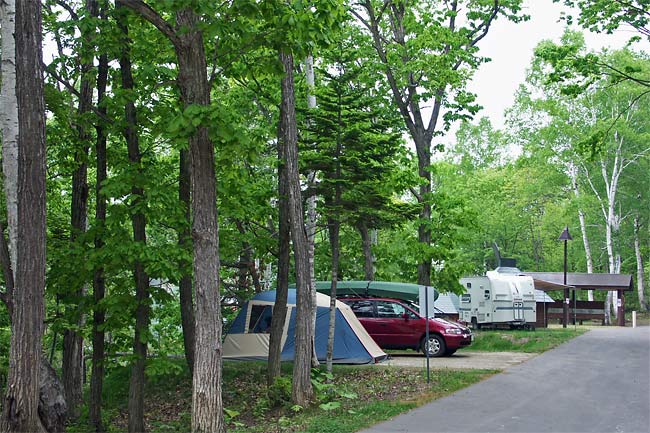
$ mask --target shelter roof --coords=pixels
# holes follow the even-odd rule
[[[435,307],[440,313],[447,314],[458,314],[458,307],[459,303],[454,302],[454,296],[458,301],[458,295],[451,293],[443,293],[436,299],[435,303]]]
[[[567,273],[567,286],[578,289],[601,290],[616,290],[633,291],[633,282],[631,274],[584,273]],[[564,289],[564,272],[522,272],[523,275],[528,275],[533,277],[536,289],[547,291]]]
[[[535,296],[535,299],[537,303],[553,303],[554,299],[547,295],[544,291],[536,289],[534,292]]]

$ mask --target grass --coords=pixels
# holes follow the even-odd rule
[[[503,351],[512,352],[541,353],[553,348],[573,338],[586,332],[587,328],[579,326],[575,331],[573,327],[566,328],[539,328],[535,331],[513,330],[480,330],[474,331],[475,339],[471,346],[467,350],[480,351],[499,352]]]
[[[432,372],[431,383],[427,385],[424,370],[381,366],[377,368],[370,366],[335,366],[333,380],[329,384],[320,371],[315,375],[317,387],[321,388],[313,405],[307,408],[294,408],[290,402],[290,363],[283,366],[285,378],[274,390],[274,401],[270,400],[265,383],[266,365],[261,362],[225,362],[223,369],[223,396],[229,432],[243,433],[292,432],[319,433],[335,432],[339,433],[354,432],[466,387],[498,372],[493,370],[478,370],[466,371],[440,370]],[[147,431],[154,433],[183,433],[190,430],[191,396],[191,378],[184,367],[181,374],[176,368],[172,373],[160,371],[148,375],[145,394],[145,407]],[[124,432],[127,425],[128,368],[120,367],[109,372],[106,382],[104,412],[109,432]],[[71,433],[89,431],[85,411],[82,417],[67,429]]]

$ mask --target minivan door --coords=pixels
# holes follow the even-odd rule
[[[417,346],[419,337],[417,330],[422,326],[417,326],[422,319],[416,316],[403,305],[397,302],[385,300],[377,300],[377,313],[376,326],[377,338],[374,339],[383,347],[400,347]]]

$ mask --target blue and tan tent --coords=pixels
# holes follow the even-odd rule
[[[238,360],[266,360],[268,356],[271,317],[276,295],[275,291],[266,291],[258,294],[245,303],[226,335],[223,345],[223,358]],[[363,364],[374,363],[384,360],[387,356],[367,333],[350,308],[338,300],[336,306],[333,362],[344,364]],[[326,295],[317,292],[316,330],[315,339],[316,353],[319,360],[324,362],[326,358],[329,323],[329,312],[330,298]],[[296,305],[296,291],[290,288],[288,296],[286,321],[282,336],[281,361],[292,361],[294,357],[295,345],[294,345]]]

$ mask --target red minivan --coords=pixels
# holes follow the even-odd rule
[[[424,352],[427,348],[430,357],[448,356],[453,354],[458,349],[471,344],[473,337],[470,329],[457,323],[437,318],[429,318],[429,343],[426,345],[426,321],[408,305],[400,300],[384,298],[339,298],[339,300],[349,305],[368,333],[382,349],[412,349]]]

